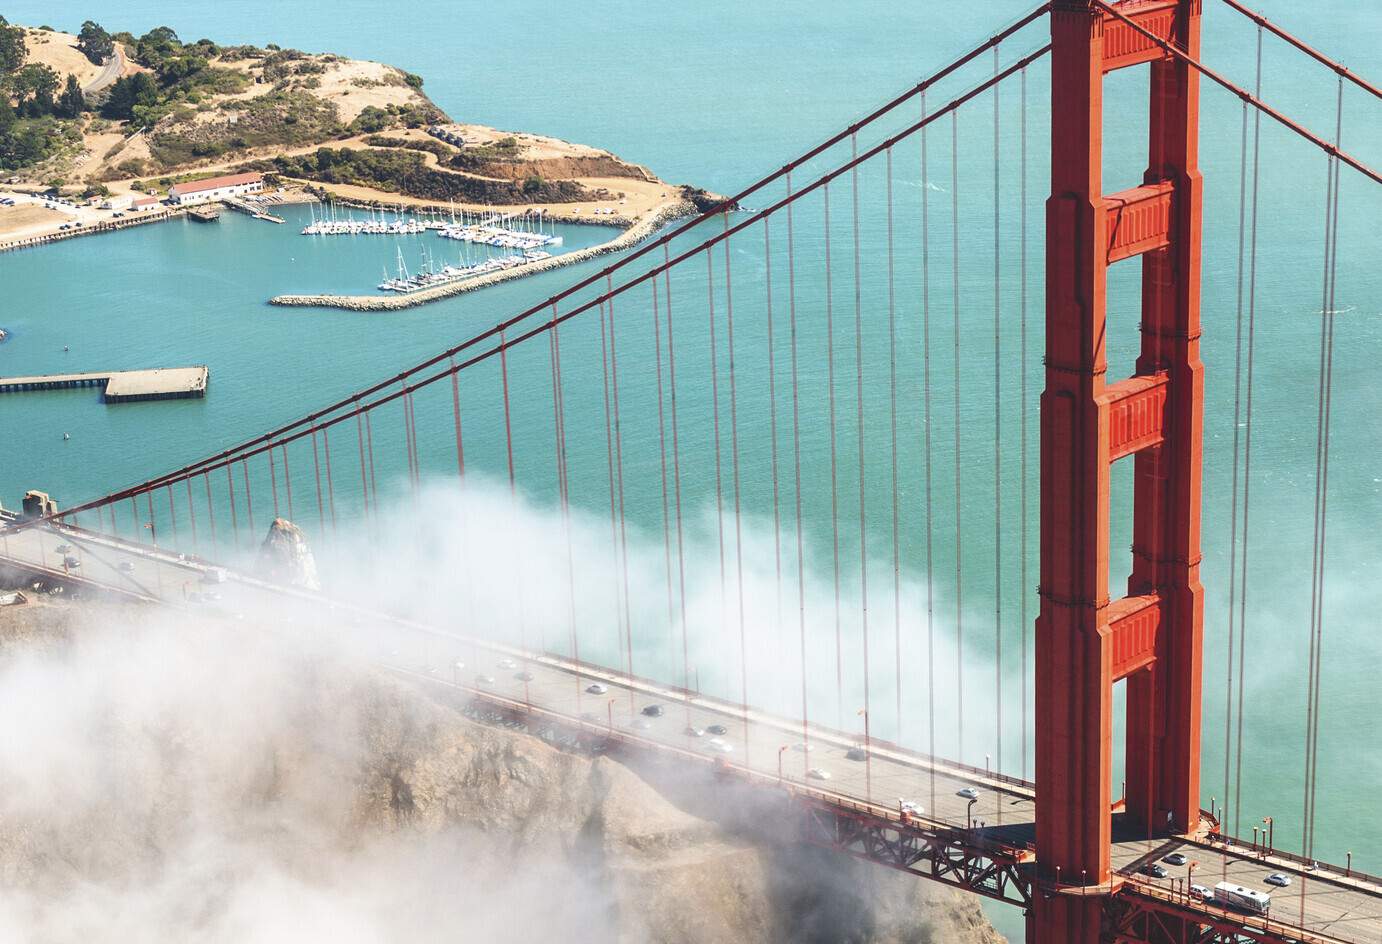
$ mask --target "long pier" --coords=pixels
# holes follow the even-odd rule
[[[120,371],[72,373],[10,377],[0,377],[0,393],[97,387],[102,389],[102,399],[108,403],[171,399],[202,398],[205,394],[209,378],[209,368],[204,365],[190,367]]]

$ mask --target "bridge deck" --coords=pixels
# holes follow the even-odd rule
[[[1006,848],[1016,857],[1029,858],[1034,835],[1034,786],[883,743],[874,743],[867,762],[846,756],[858,743],[857,736],[785,719],[551,655],[531,656],[395,621],[403,632],[390,636],[377,654],[386,665],[431,682],[514,703],[531,705],[595,732],[609,730],[766,779],[777,780],[781,747],[781,784],[825,800],[897,822],[899,797],[920,805],[925,823],[964,831],[976,845]],[[1113,860],[1123,892],[1173,903],[1178,913],[1201,912],[1210,920],[1247,923],[1249,919],[1189,900],[1183,893],[1187,869],[1168,867],[1169,878],[1156,880],[1136,870],[1177,850],[1198,864],[1193,881],[1209,886],[1226,879],[1273,894],[1271,928],[1290,928],[1295,940],[1311,941],[1382,942],[1382,882],[1330,866],[1308,873],[1300,864],[1204,836],[1150,839],[1121,834],[1121,817],[1115,814]],[[83,580],[138,596],[177,604],[208,588],[206,563],[77,529],[41,527],[12,532],[0,530],[0,561],[53,573],[63,570],[63,557],[72,557]],[[216,588],[222,599],[200,604],[228,612],[282,602],[284,594],[294,594],[310,606],[322,606],[316,599],[233,573]],[[715,749],[709,733],[696,738],[685,733],[688,725],[703,729],[714,723],[726,726],[727,753]],[[1275,870],[1292,876],[1290,889],[1273,888],[1262,881]],[[594,682],[607,686],[607,694],[590,695],[585,688]],[[979,791],[974,804],[956,793],[966,787]],[[642,714],[651,703],[664,706],[660,718]],[[829,773],[827,781],[806,776],[813,766]]]

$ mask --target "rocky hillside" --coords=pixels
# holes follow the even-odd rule
[[[445,941],[716,942],[1000,942],[972,900],[917,879],[725,825],[723,813],[740,802],[702,784],[658,791],[659,774],[557,750],[536,738],[470,720],[459,706],[299,640],[272,639],[250,630],[164,621],[135,609],[47,603],[0,609],[0,775],[7,784],[0,829],[0,938],[62,942],[133,940]]]

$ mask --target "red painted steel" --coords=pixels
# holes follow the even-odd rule
[[[1109,456],[1112,461],[1161,443],[1166,423],[1165,414],[1167,399],[1167,374],[1160,373],[1150,376],[1135,376],[1108,386],[1103,397],[1109,404]]]
[[[1161,59],[1167,54],[1154,41],[1125,24],[1116,21],[1105,24],[1102,48],[1104,72]],[[1131,20],[1156,37],[1169,41],[1175,24],[1177,0],[1149,0],[1149,2],[1124,3],[1121,8]]]
[[[1169,246],[1169,232],[1172,215],[1172,185],[1168,182],[1159,182],[1129,189],[1105,198],[1108,240],[1107,263],[1111,263],[1127,258]]]
[[[1158,631],[1161,620],[1160,597],[1154,594],[1125,597],[1112,603],[1108,609],[1108,631],[1110,639],[1111,675],[1114,680],[1121,680],[1150,665],[1155,660]]]
[[[1128,816],[1147,832],[1190,831],[1197,824],[1199,701],[1202,595],[1198,579],[1202,369],[1198,358],[1201,189],[1197,166],[1198,74],[1161,44],[1173,41],[1190,58],[1198,54],[1201,0],[1119,4],[1116,16],[1096,0],[1058,0],[1052,7],[1052,193],[1047,205],[1047,365],[1041,412],[1041,609],[1036,625],[1036,779],[1042,786],[1037,808],[1037,876],[1042,883],[1088,886],[1089,894],[1037,895],[1029,916],[1029,939],[1042,944],[1097,943],[1110,888],[1112,684],[1128,676]],[[1153,72],[1149,164],[1142,186],[1106,198],[1102,180],[1103,74],[1111,69],[1148,62]],[[1107,383],[1105,274],[1109,263],[1141,254],[1144,261],[1142,351],[1130,381]],[[1110,464],[1125,455],[1136,454],[1135,557],[1128,598],[1111,603],[1108,593]]]

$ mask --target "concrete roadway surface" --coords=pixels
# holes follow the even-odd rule
[[[76,529],[47,526],[0,532],[0,559],[59,576],[68,556],[68,571],[86,581],[148,600],[234,617],[239,611],[296,613],[318,623],[326,606],[339,625],[364,630],[375,658],[392,669],[445,686],[526,704],[594,726],[608,726],[644,740],[726,763],[781,782],[851,805],[868,804],[895,818],[903,801],[914,804],[913,815],[938,825],[973,829],[977,837],[1017,850],[1030,849],[1034,839],[1034,787],[1029,783],[997,776],[879,742],[864,751],[857,736],[794,721],[547,654],[534,655],[328,601],[303,591],[280,587],[200,560]],[[1328,942],[1382,942],[1382,883],[1343,875],[1343,869],[1327,865],[1311,872],[1293,861],[1262,857],[1244,844],[1211,843],[1206,835],[1152,839],[1124,835],[1117,813],[1112,858],[1118,881],[1134,881],[1152,897],[1171,898],[1219,920],[1236,916],[1184,896],[1188,866],[1164,865],[1169,876],[1159,880],[1138,871],[1178,851],[1197,865],[1193,882],[1210,887],[1226,879],[1272,895],[1271,922],[1300,929]],[[1273,871],[1290,876],[1290,888],[1274,888],[1263,881]],[[723,735],[707,730],[721,724]]]
[[[90,82],[82,88],[83,95],[88,96],[103,90],[111,85],[119,78],[125,67],[126,60],[122,46],[116,42],[114,49],[114,53],[106,59],[103,70]]]

